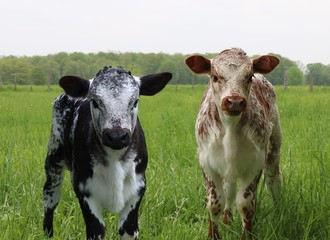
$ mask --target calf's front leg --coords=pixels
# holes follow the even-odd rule
[[[225,224],[229,224],[233,221],[233,217],[232,210],[233,208],[236,195],[236,182],[230,181],[229,179],[225,179],[223,185],[224,190],[226,198],[225,211],[224,209],[223,223]]]
[[[79,202],[85,222],[86,226],[86,239],[89,240],[96,240],[103,239],[105,235],[105,226],[103,220],[101,216],[102,212],[101,208],[97,206],[98,205],[91,202],[88,202],[87,198],[83,196],[79,195],[81,196],[78,196]]]
[[[131,198],[131,200],[127,202],[123,210],[120,212],[119,217],[120,218],[119,223],[119,231],[120,239],[123,240],[138,240],[139,238],[138,214],[138,211],[143,195],[144,197],[145,187],[142,187],[139,191],[137,195]]]
[[[213,180],[209,180],[206,176],[207,186],[207,207],[209,214],[210,219],[209,220],[209,224],[208,237],[217,240],[221,239],[218,228],[218,222],[221,215],[223,211],[225,203],[225,195],[223,189],[222,182],[222,178],[218,177],[213,177]]]
[[[256,203],[256,198],[257,188],[261,175],[262,171],[259,171],[253,180],[253,181],[245,185],[243,180],[242,185],[237,194],[236,198],[236,202],[237,208],[240,214],[242,219],[243,231],[241,238],[242,240],[247,238],[249,239],[253,239],[252,231],[253,219],[255,211]]]

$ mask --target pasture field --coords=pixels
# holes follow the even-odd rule
[[[149,165],[147,171],[147,190],[140,209],[140,238],[159,240],[207,240],[208,216],[204,205],[205,193],[204,181],[198,165],[194,132],[195,119],[205,87],[197,84],[193,90],[190,86],[176,86],[170,85],[161,93],[153,97],[142,97],[139,106],[139,117],[145,132],[149,153]],[[284,184],[281,203],[275,208],[267,193],[262,180],[259,186],[254,228],[255,238],[261,240],[286,239],[291,240],[330,239],[330,88],[315,87],[313,94],[309,92],[307,87],[290,87],[285,93],[282,87],[276,87],[283,134],[283,144],[281,156],[281,166],[284,178]],[[42,187],[45,179],[44,172],[44,161],[51,123],[51,107],[53,99],[62,92],[54,85],[51,91],[46,91],[44,87],[34,87],[32,92],[28,87],[19,86],[15,93],[10,87],[4,86],[0,93],[0,239],[12,240],[23,239],[44,239],[42,228],[43,207],[42,198]],[[72,239],[85,239],[85,227],[79,205],[71,186],[68,171],[62,190],[62,199],[55,213],[54,230],[54,240]],[[239,239],[241,231],[241,219],[235,211],[235,222],[230,226],[221,226],[223,239]],[[107,228],[106,239],[117,239],[117,216],[106,212],[105,217]]]

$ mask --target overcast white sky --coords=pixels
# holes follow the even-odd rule
[[[244,49],[248,55],[276,53],[295,61],[300,61],[305,64],[319,62],[330,65],[330,0],[161,0],[15,0],[0,0],[0,55],[47,55],[63,51],[68,52],[82,52],[86,53],[103,51],[157,53],[205,53],[210,52],[215,53],[229,47],[239,47]]]

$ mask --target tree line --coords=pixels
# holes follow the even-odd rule
[[[194,76],[185,65],[184,60],[189,55],[179,54],[151,53],[146,54],[142,53],[134,53],[130,52],[126,53],[104,52],[84,54],[80,52],[70,53],[60,52],[60,53],[44,56],[19,57],[13,56],[0,57],[0,89],[3,84],[38,85],[46,85],[57,84],[60,77],[66,75],[74,75],[89,79],[93,78],[98,71],[105,66],[123,66],[127,71],[131,71],[133,75],[139,76],[157,72],[168,71],[173,72],[173,77],[172,84],[203,84],[207,82],[208,78],[204,76]],[[278,57],[281,61],[280,65],[271,73],[266,77],[273,85],[282,85],[286,82],[289,85],[300,85],[304,84],[317,85],[330,85],[330,65],[324,65],[320,63],[312,63],[304,66],[300,63],[281,56],[277,54],[271,54]],[[209,58],[215,57],[216,53],[202,54]],[[258,56],[251,56],[254,58]]]

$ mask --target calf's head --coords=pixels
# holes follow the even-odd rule
[[[252,60],[247,57],[245,52],[240,49],[234,48],[225,50],[212,59],[208,59],[202,56],[196,55],[191,56],[186,59],[186,63],[192,72],[199,74],[206,74],[210,76],[210,84],[212,89],[213,97],[219,109],[228,116],[237,116],[245,111],[250,92],[251,84],[255,73],[259,73],[266,74],[272,71],[279,63],[279,59],[273,56],[268,55],[262,56],[256,59]]]
[[[103,145],[112,149],[117,150],[127,147],[130,143],[132,134],[136,125],[137,120],[138,104],[140,95],[146,95],[150,96],[155,94],[162,90],[170,80],[173,74],[167,72],[149,75],[141,77],[135,77],[121,68],[116,68],[106,67],[97,73],[94,79],[90,80],[86,80],[79,77],[71,76],[65,76],[60,79],[59,83],[66,93],[72,97],[81,97],[85,98],[89,101],[92,120],[95,130]]]

